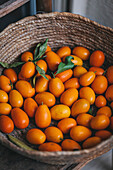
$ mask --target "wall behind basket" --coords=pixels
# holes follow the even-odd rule
[[[103,25],[108,26],[112,28],[113,28],[113,0],[53,0],[53,4],[54,6],[53,10],[55,11],[59,11],[59,12],[64,11],[73,12],[71,13],[79,14],[86,17],[99,23]]]

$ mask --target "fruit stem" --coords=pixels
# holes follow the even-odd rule
[[[102,75],[105,76],[105,75],[107,71],[107,68]]]
[[[51,72],[51,73],[53,77],[54,79],[55,77],[55,76],[53,72]]]
[[[11,90],[13,90],[13,85],[10,79],[10,84],[9,85],[11,86]]]

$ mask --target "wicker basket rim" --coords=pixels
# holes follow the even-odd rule
[[[48,17],[46,18],[50,17],[63,16],[67,16],[77,18],[85,21],[89,23],[91,23],[101,28],[106,29],[112,32],[113,32],[113,29],[109,27],[102,25],[96,22],[85,17],[78,14],[74,14],[67,12],[52,12],[50,13],[38,14],[31,16],[26,17],[14,23],[9,24],[1,33],[0,31],[0,36],[6,32],[8,32],[6,31],[12,27],[17,24],[21,24],[27,21],[28,19],[32,21],[32,19],[35,20],[37,18],[43,18]]]
[[[50,156],[55,157],[53,156],[57,157],[55,156],[59,156],[63,155],[62,156],[66,155],[68,156],[73,155],[77,155],[90,153],[94,151],[99,149],[99,148],[104,146],[109,142],[111,141],[112,143],[113,139],[113,134],[110,138],[104,141],[103,141],[99,144],[98,145],[88,149],[85,149],[77,151],[63,151],[53,152],[43,151],[35,150],[37,151],[27,150],[22,148],[13,143],[9,140],[8,140],[3,137],[0,138],[1,141],[2,139],[2,143],[4,140],[5,144],[3,142],[2,145],[3,143],[6,147],[7,143],[11,146],[9,147],[15,150],[15,148],[20,151],[22,152],[23,150],[27,155],[27,153],[33,155],[47,157],[47,155]]]

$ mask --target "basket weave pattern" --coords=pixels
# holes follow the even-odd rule
[[[70,46],[72,49],[76,45],[80,45],[85,47],[93,51],[99,49],[103,51],[106,57],[106,61],[113,64],[113,29],[106,27],[100,25],[95,22],[91,21],[88,19],[78,15],[67,13],[62,13],[54,12],[56,13],[43,14],[39,14],[35,16],[25,18],[15,23],[8,26],[4,31],[0,33],[0,61],[5,62],[11,63],[15,61],[21,53],[35,47],[37,43],[43,41],[48,38],[49,40],[48,44],[52,47],[53,50],[57,50],[60,47],[66,45]],[[0,142],[4,145],[19,153],[36,160],[47,163],[54,164],[66,164],[67,162],[76,163],[94,158],[110,150],[113,146],[113,135],[107,140],[103,142],[97,146],[93,148],[80,151],[66,152],[65,151],[59,152],[49,152],[31,151],[27,151],[19,147],[12,143],[8,140],[7,136],[0,132]],[[27,129],[23,130],[19,130],[15,129],[15,130],[12,134],[18,138],[24,141],[25,137],[26,130],[35,126],[31,123]],[[3,68],[0,66],[0,74]]]

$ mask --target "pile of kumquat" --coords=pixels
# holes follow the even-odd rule
[[[39,43],[36,47],[33,53],[26,51],[21,56],[21,61],[10,64],[2,62],[0,62],[1,66],[4,67],[3,73],[0,77],[0,131],[7,134],[11,133],[14,129],[24,129],[28,127],[31,120],[34,120],[35,128],[30,128],[26,134],[26,141],[34,146],[37,145],[37,149],[41,151],[71,151],[92,148],[104,140],[108,139],[113,134],[113,117],[112,113],[113,109],[113,66],[109,65],[105,68],[105,56],[103,52],[99,50],[90,53],[90,51],[84,47],[77,46],[72,50],[67,46],[60,47],[56,53],[52,51],[51,47],[47,45],[48,39],[43,44]]]

